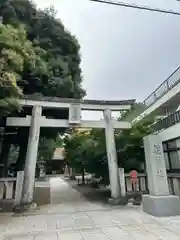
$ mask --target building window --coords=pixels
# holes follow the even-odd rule
[[[166,152],[168,148],[167,147],[167,143],[163,143],[163,151]]]
[[[173,169],[180,169],[180,160],[178,154],[178,152],[176,151],[171,151],[173,152],[169,152],[169,156],[172,170]]]
[[[177,148],[176,140],[172,140],[174,141],[169,141],[168,144],[168,150],[173,150]]]
[[[176,141],[176,145],[178,149],[179,148],[180,150],[180,139],[179,137]]]
[[[165,165],[167,170],[170,170],[169,162],[168,153],[166,152],[164,152]]]
[[[180,171],[180,138],[177,139],[165,142],[163,144],[164,157],[165,161],[166,169],[173,172],[174,171]]]

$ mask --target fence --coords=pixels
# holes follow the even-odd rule
[[[169,190],[170,194],[180,196],[180,173],[175,173],[177,174],[172,173],[168,173],[167,176],[168,176],[168,180]],[[146,174],[139,174],[138,179],[137,186],[137,190],[140,191],[145,194],[145,193],[149,193],[148,185],[147,176]],[[131,182],[129,174],[125,174],[125,180],[126,192],[128,193],[133,191],[133,187]]]
[[[156,90],[146,98],[143,103],[144,103],[145,106],[148,107],[150,106],[160,98],[166,93],[170,90],[176,85],[180,82],[180,67],[179,67],[162,83],[158,88],[154,89]]]
[[[153,129],[156,131],[157,131],[168,128],[169,127],[180,122],[180,110],[178,111],[177,111],[166,117],[160,120],[153,125]]]
[[[7,200],[11,200],[15,198],[16,181],[16,178],[0,178],[0,200],[6,199]]]
[[[17,171],[17,176],[16,178],[12,177],[6,178],[0,178],[0,203],[12,203],[13,207],[15,205],[19,205],[21,200],[22,189],[23,185],[24,173],[23,171],[19,171],[18,173]]]
[[[136,186],[137,191],[139,191],[143,193],[147,193],[149,192],[148,188],[147,175],[145,174],[139,174],[138,176],[138,180]],[[128,193],[133,191],[133,187],[130,176],[128,175],[130,174],[125,174],[125,184],[126,192]]]

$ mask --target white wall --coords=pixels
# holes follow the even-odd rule
[[[156,109],[161,108],[161,106],[169,101],[175,97],[180,91],[180,82],[176,85],[170,90],[166,93],[159,99],[149,107],[146,110],[133,120],[133,122],[139,121],[145,117],[145,116],[149,115],[155,111]]]
[[[161,138],[162,142],[172,139],[179,137],[180,137],[180,123],[179,123],[177,124],[176,124],[170,127],[159,132],[159,134]]]

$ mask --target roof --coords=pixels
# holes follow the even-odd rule
[[[33,95],[26,95],[25,97],[24,95],[22,99],[28,100],[41,101],[56,102],[73,103],[89,104],[104,105],[131,105],[135,103],[135,99],[121,100],[98,100],[86,99],[80,100],[82,99],[65,98],[53,97],[49,97]]]
[[[51,159],[56,160],[63,160],[64,158],[64,148],[56,148],[54,152],[53,158]]]

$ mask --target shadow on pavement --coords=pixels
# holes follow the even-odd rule
[[[71,180],[66,180],[71,187],[78,191],[82,196],[90,202],[99,202],[103,203],[108,204],[108,199],[110,196],[110,190],[105,188],[99,189],[97,189],[90,187],[91,186],[87,184],[83,185],[79,185],[78,186],[77,181]]]

